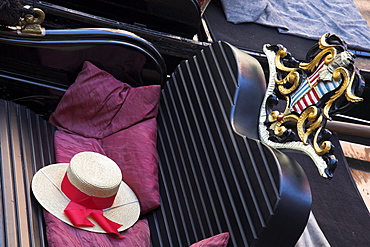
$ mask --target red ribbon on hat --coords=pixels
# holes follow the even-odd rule
[[[122,225],[119,224],[110,220],[104,216],[102,209],[109,208],[113,204],[116,194],[110,197],[102,198],[98,197],[90,196],[81,191],[76,187],[72,184],[68,178],[66,173],[61,183],[61,189],[66,196],[71,200],[67,206],[64,210],[64,212],[74,226],[81,227],[85,227],[94,226],[94,224],[86,217],[90,215],[106,232],[110,233],[114,233],[123,239],[123,236],[117,231]]]

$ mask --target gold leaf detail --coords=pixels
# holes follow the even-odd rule
[[[333,47],[329,47],[319,52],[311,62],[307,63],[300,63],[299,66],[301,69],[308,70],[312,72],[314,71],[322,60],[325,55],[325,59],[324,57],[325,64],[328,64],[333,61],[337,53],[336,49]]]
[[[298,120],[297,125],[297,129],[298,135],[302,142],[306,145],[308,144],[307,140],[310,135],[318,128],[321,126],[322,122],[322,118],[321,114],[319,117],[319,112],[316,106],[310,106],[302,113]],[[311,124],[307,124],[307,122],[312,122]],[[306,126],[310,126],[307,129]]]
[[[278,87],[279,91],[282,95],[286,95],[292,93],[299,85],[299,80],[300,76],[296,69],[291,70],[289,73],[284,79],[280,80],[275,79],[276,84],[278,84]],[[285,85],[287,84],[292,85],[288,88],[286,88]]]
[[[322,127],[318,129],[314,137],[313,144],[315,152],[320,155],[323,155],[327,153],[331,150],[331,143],[330,141],[326,141],[322,142],[320,146],[319,146],[318,142],[318,138],[320,131],[321,133]]]
[[[349,73],[347,69],[343,67],[337,67],[333,72],[333,76],[332,74],[333,80],[338,81],[342,79],[342,82],[340,87],[330,98],[326,103],[323,109],[323,114],[326,119],[331,119],[329,115],[329,111],[331,107],[335,100],[337,100],[345,91],[346,93],[348,86],[349,88],[350,82],[349,77]]]
[[[277,122],[274,128],[274,134],[278,136],[280,136],[284,134],[287,130],[287,128],[283,126],[284,123],[292,121],[295,122],[297,122],[299,117],[294,114],[290,114],[285,116],[284,116],[281,121]]]
[[[357,96],[353,94],[352,89],[352,85],[356,75],[357,75],[357,72],[353,72],[351,76],[351,78],[349,84],[346,89],[346,93],[345,95],[347,100],[351,102],[358,102],[363,101],[363,98]]]
[[[286,48],[285,47],[281,47],[276,54],[275,59],[275,64],[276,68],[282,71],[288,72],[292,72],[291,71],[296,69],[294,68],[289,68],[282,64],[281,62],[281,58],[285,58],[283,57],[287,56]]]

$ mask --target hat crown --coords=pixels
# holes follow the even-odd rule
[[[69,166],[67,170],[67,175],[70,182],[78,189],[82,192],[90,196],[99,197],[103,198],[112,196],[116,194],[122,181],[122,176],[121,171],[118,166],[114,161],[107,157],[98,153],[90,152],[82,152],[75,155],[71,160]]]

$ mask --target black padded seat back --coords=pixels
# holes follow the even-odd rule
[[[189,246],[193,243],[223,232],[230,232],[229,246],[294,246],[306,225],[311,203],[310,189],[303,170],[297,163],[283,154],[241,134],[234,131],[232,120],[234,103],[247,107],[253,98],[254,91],[249,92],[251,96],[238,98],[236,92],[240,90],[240,74],[244,70],[249,71],[255,64],[243,63],[244,59],[251,59],[248,55],[236,51],[234,47],[222,42],[213,44],[192,58],[180,64],[163,89],[158,120],[159,173],[161,194],[161,207],[148,216],[153,246]],[[260,84],[258,76],[252,71],[249,78]]]
[[[2,213],[0,215],[0,246],[47,246],[42,215],[42,209],[33,196],[30,185],[34,173],[46,164],[55,163],[53,139],[54,127],[38,115],[23,106],[8,101],[0,100],[0,147],[1,145],[0,158],[0,209]]]

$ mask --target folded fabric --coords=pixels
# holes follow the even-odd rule
[[[225,247],[227,246],[230,235],[228,232],[225,232],[200,241],[191,245],[190,247]]]
[[[48,121],[59,129],[55,136],[56,158],[58,163],[68,162],[72,156],[81,151],[94,151],[106,155],[115,161],[122,171],[123,180],[131,187],[138,197],[141,205],[141,213],[143,214],[159,206],[159,193],[157,164],[158,160],[156,148],[156,118],[158,111],[158,104],[160,96],[160,85],[154,85],[134,88],[117,80],[108,73],[98,68],[89,62],[85,62],[82,69],[75,82],[66,92]]]
[[[108,136],[119,131],[130,127],[142,121],[156,117],[158,110],[158,105],[160,94],[160,85],[155,85],[133,88],[129,85],[116,80],[112,75],[105,71],[101,70],[89,62],[85,62],[81,71],[76,79],[75,83],[71,85],[60,101],[55,111],[51,116],[49,121],[59,129],[86,137],[100,139]]]
[[[58,163],[67,163],[76,154],[83,151],[91,151],[103,154],[109,157],[115,161],[121,169],[123,180],[128,184],[138,197],[140,202],[141,214],[144,214],[158,207],[160,203],[159,194],[158,175],[156,145],[156,130],[154,127],[156,123],[155,119],[149,119],[133,126],[115,133],[102,139],[89,138],[70,133],[63,131],[55,131],[54,141],[56,148],[56,158]]]
[[[327,32],[335,34],[341,37],[349,44],[355,47],[363,49],[369,49],[370,45],[370,29],[363,17],[352,0],[338,0],[326,1],[318,0],[296,1],[266,0],[222,0],[224,10],[227,20],[235,24],[248,22],[252,22],[278,28],[279,32],[290,34],[306,38],[317,39]]]
[[[121,239],[112,234],[94,233],[75,228],[63,223],[56,217],[44,211],[44,218],[47,223],[46,233],[48,237],[48,243],[49,247],[59,247],[72,246],[77,247],[81,246],[86,247],[117,247],[115,246],[128,247],[137,246],[141,247],[150,246],[150,232],[147,220],[140,220],[133,226],[121,234],[125,237]]]
[[[156,148],[156,140],[157,134],[156,119],[160,94],[160,85],[154,85],[134,88],[129,85],[117,80],[108,73],[98,68],[89,62],[85,62],[75,82],[66,92],[49,120],[50,123],[57,127],[54,138],[54,142],[57,163],[69,162],[74,155],[82,151],[92,151],[100,153],[109,157],[117,163],[121,170],[123,179],[136,194],[140,202],[141,214],[145,214],[160,205],[158,178],[158,158]],[[89,232],[74,228],[52,217],[49,213],[44,212],[47,229],[47,237],[52,246],[64,246],[62,238],[74,240],[73,246],[92,246],[90,241],[78,241],[80,237],[94,239],[94,246],[131,246],[130,241],[141,241],[141,244],[134,244],[134,246],[149,246],[149,234],[147,222],[138,221],[139,226],[134,225],[133,229],[123,233],[129,240],[114,240],[115,236],[111,234],[101,234]],[[131,236],[131,231],[146,239],[139,240]]]

